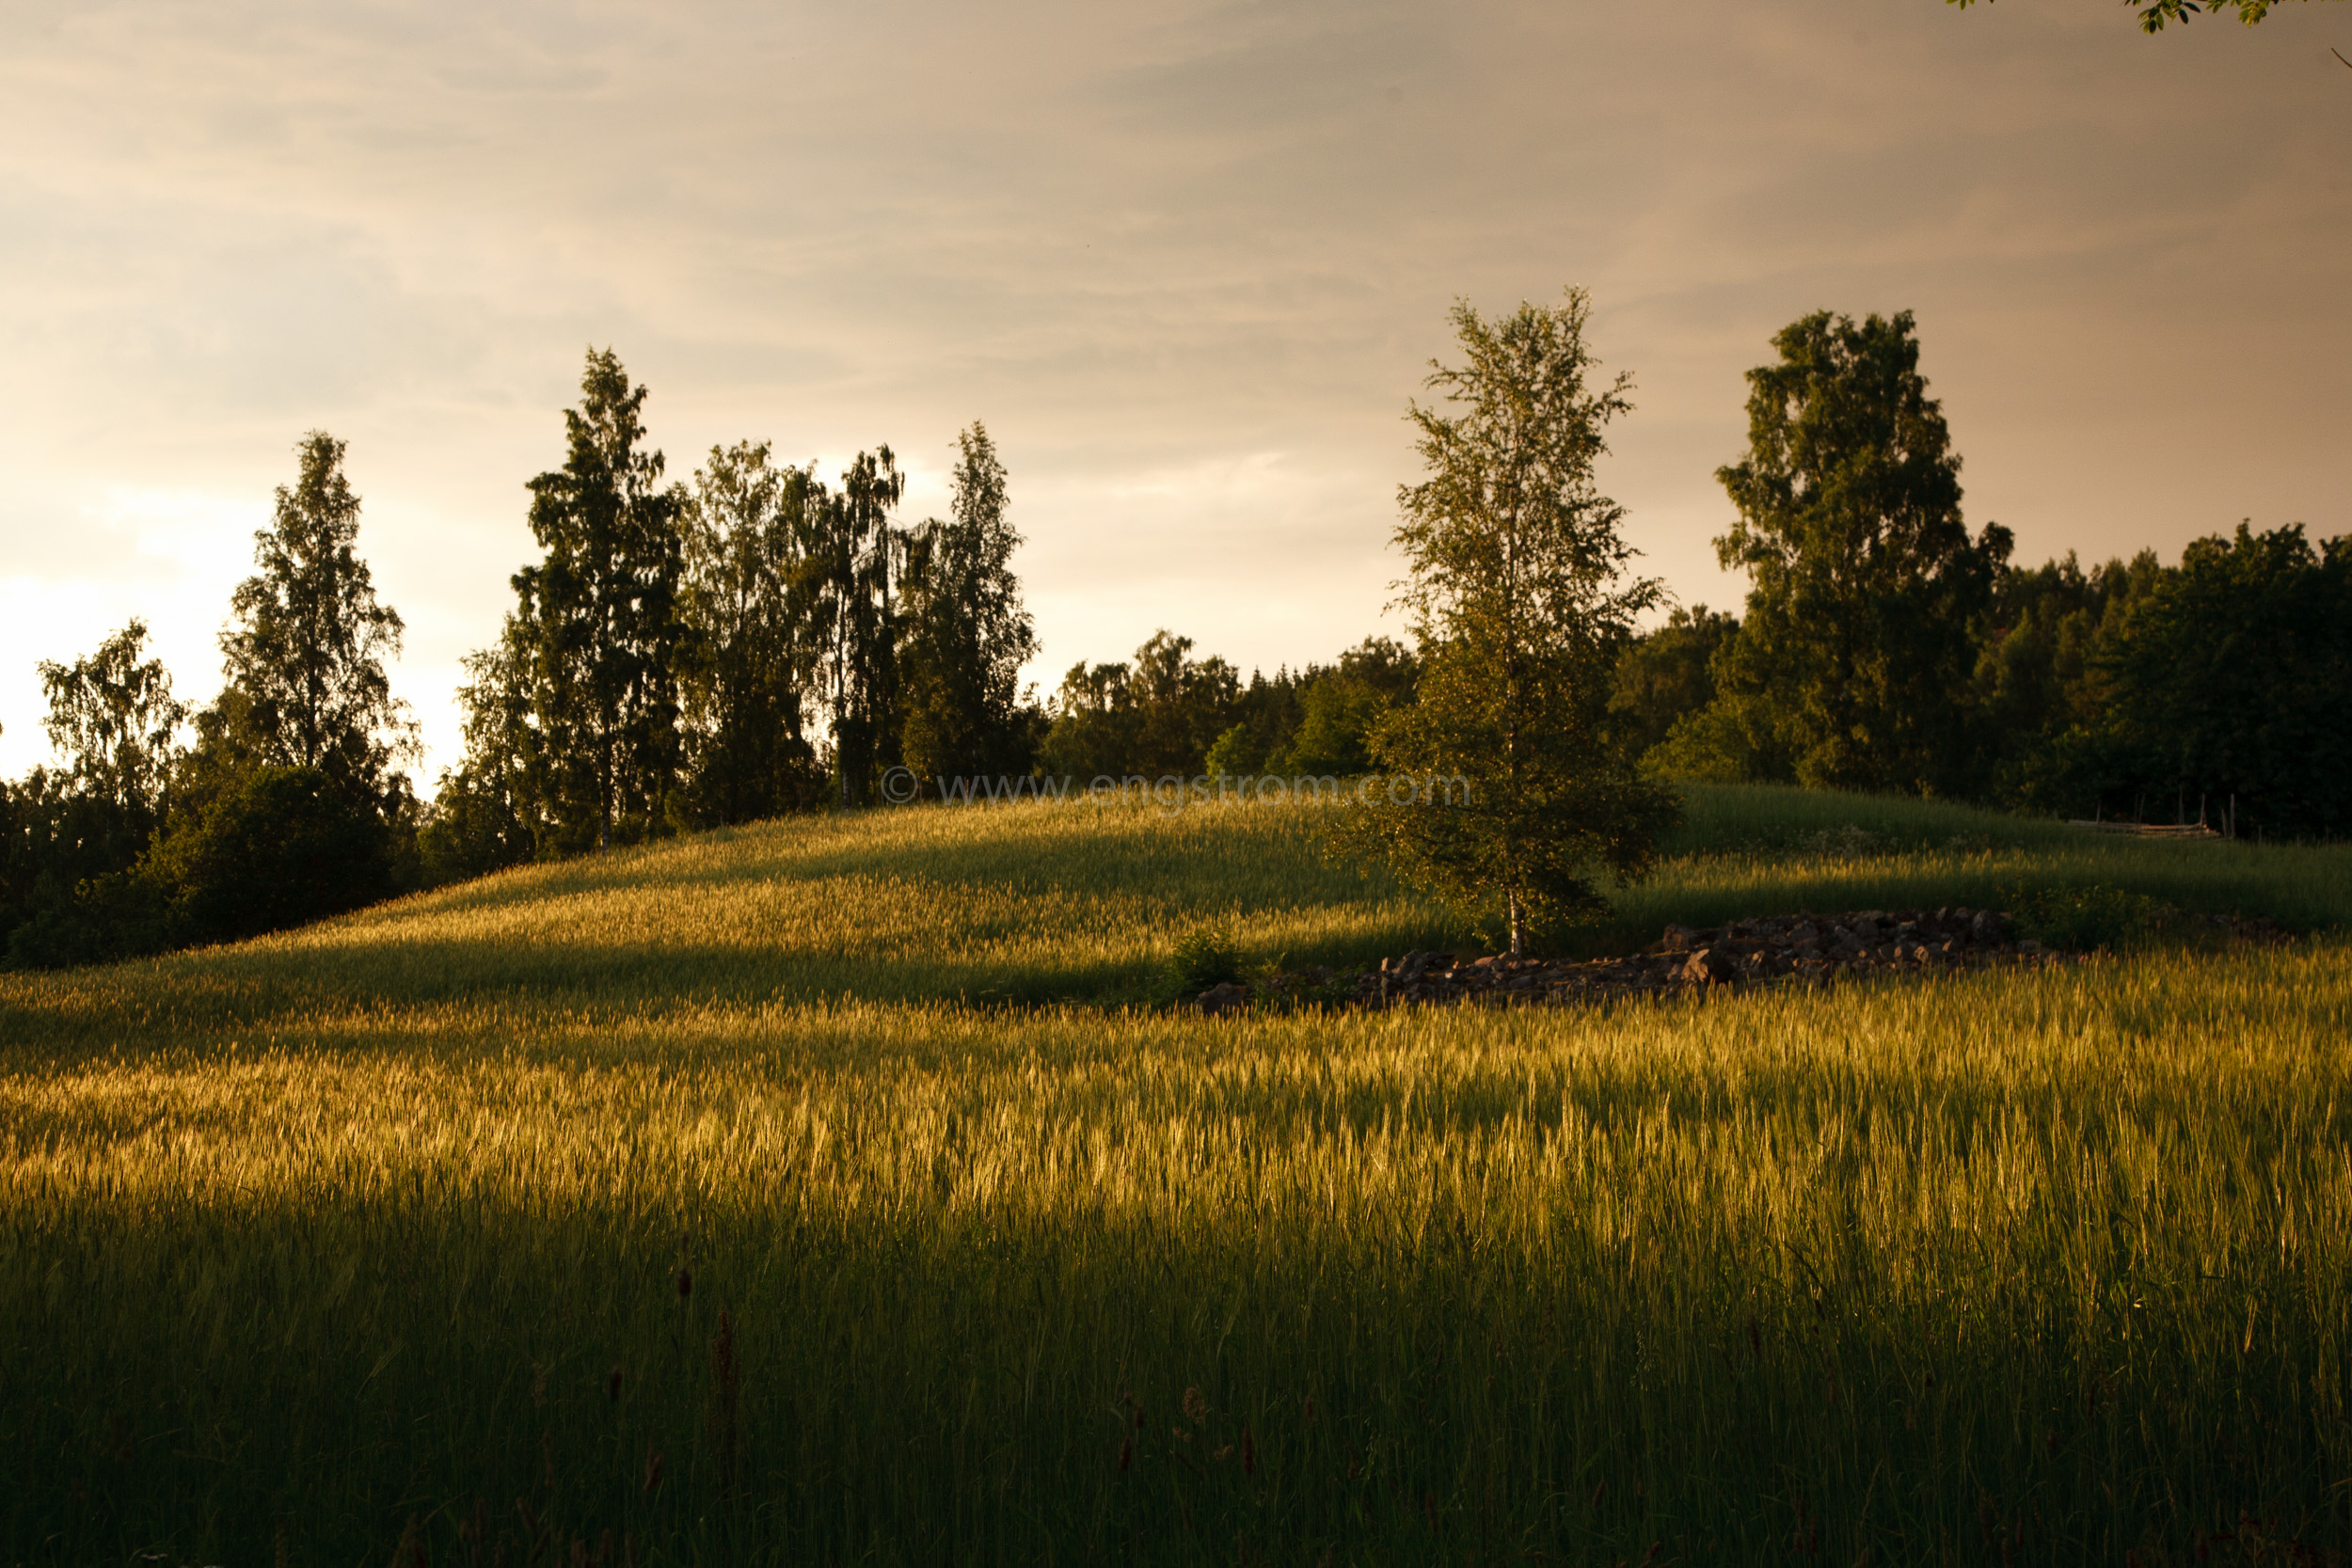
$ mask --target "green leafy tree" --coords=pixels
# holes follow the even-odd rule
[[[1090,665],[1081,661],[1065,673],[1050,708],[1052,720],[1042,744],[1041,760],[1048,775],[1073,778],[1083,785],[1099,777],[1123,778],[1133,773],[1140,717],[1130,688],[1130,667],[1122,662]]]
[[[564,413],[568,450],[564,467],[532,479],[531,528],[546,557],[513,578],[519,603],[513,630],[529,662],[534,787],[547,825],[541,852],[596,847],[662,831],[679,763],[675,645],[681,631],[675,605],[682,572],[677,498],[660,483],[664,464],[660,451],[646,450],[642,413],[647,388],[632,385],[615,354],[592,350],[587,356],[579,406]]]
[[[532,722],[530,641],[527,627],[510,611],[498,644],[467,656],[461,663],[468,679],[455,691],[462,719],[463,760],[455,769],[445,769],[419,835],[422,879],[432,886],[463,879],[533,859],[545,823],[537,790],[537,732]]]
[[[1020,707],[1019,673],[1039,646],[1009,558],[1022,541],[1008,520],[1009,478],[984,425],[977,421],[959,436],[949,520],[929,520],[914,531],[907,546],[899,648],[902,689],[901,743],[905,761],[918,775],[1001,774],[1027,771],[1029,733]]]
[[[2128,563],[2116,560],[2085,571],[2073,555],[2033,569],[2004,568],[1996,584],[1975,669],[1975,697],[1987,746],[1994,758],[1987,798],[2015,808],[2089,817],[2120,777],[2107,719],[2115,700],[2110,653],[2132,607],[2153,593],[2166,575],[2153,551],[2142,551]]]
[[[371,903],[396,892],[394,845],[378,816],[321,767],[265,765],[242,778],[159,840],[143,870],[146,880],[167,892],[167,939],[175,945],[236,940],[313,921]]]
[[[684,614],[690,633],[683,688],[689,770],[689,819],[701,823],[748,822],[815,802],[823,782],[805,730],[814,693],[817,654],[812,623],[816,584],[806,546],[809,514],[828,499],[811,469],[774,466],[769,444],[743,442],[727,449],[713,448],[707,465],[695,473],[681,512],[685,565]]]
[[[1236,671],[1222,657],[1193,658],[1194,641],[1162,628],[1137,649],[1132,663],[1073,666],[1063,679],[1041,754],[1047,773],[1087,781],[1096,777],[1190,777],[1201,772],[1214,748],[1237,721],[1242,689]]]
[[[187,715],[160,659],[142,657],[148,628],[135,618],[90,655],[66,665],[44,661],[39,666],[48,705],[45,727],[61,764],[0,788],[0,935],[13,967],[48,967],[101,960],[162,947],[167,940],[163,896],[136,869],[174,806],[176,779],[185,756],[178,736]]]
[[[2108,718],[2118,767],[2106,793],[2119,807],[2125,793],[2197,820],[2201,796],[2210,815],[2234,795],[2241,834],[2260,827],[2272,836],[2337,836],[2352,831],[2352,723],[2346,721],[2345,693],[2352,689],[2352,538],[2335,538],[2314,548],[2298,525],[2257,533],[2242,523],[2233,536],[2194,540],[2176,569],[2164,575],[2121,616],[2102,659],[2110,680]]]
[[[2233,11],[2241,22],[2249,27],[2257,24],[2266,16],[2277,0],[2122,0],[2133,11],[2142,31],[2153,34],[2161,31],[2171,23],[2185,24],[2193,16],[2208,9],[2216,15]],[[1946,0],[1964,9],[1975,0]]]
[[[233,591],[230,624],[221,636],[227,689],[206,725],[217,752],[223,745],[262,766],[319,768],[354,800],[376,804],[405,790],[389,773],[394,759],[414,752],[414,728],[405,705],[392,694],[384,661],[399,655],[404,624],[395,610],[376,599],[370,568],[355,550],[360,505],[342,470],[346,443],[315,430],[298,443],[299,475],[294,487],[278,487],[273,527],[255,535],[257,573]]]
[[[1992,524],[1972,539],[1962,518],[1959,466],[1938,402],[1928,396],[1910,313],[1862,322],[1820,311],[1789,325],[1774,337],[1779,361],[1750,371],[1748,457],[1717,472],[1740,515],[1716,545],[1724,566],[1745,568],[1753,581],[1742,623],[1717,660],[1718,705],[1708,718],[1744,748],[1747,768],[1769,776],[1783,769],[1808,786],[1963,794],[1977,783],[1968,699],[1976,655],[1975,630],[2011,544],[2007,531]]]
[[[887,444],[871,453],[858,452],[834,494],[810,496],[806,546],[813,589],[813,618],[819,685],[831,722],[835,780],[841,809],[849,810],[869,799],[880,771],[895,763],[897,697],[896,619],[893,601],[894,559],[903,555],[905,535],[889,521],[903,494],[904,482]]]
[[[1404,874],[1477,917],[1501,916],[1514,957],[1525,953],[1532,925],[1570,921],[1606,909],[1601,876],[1637,877],[1653,862],[1657,836],[1679,811],[1674,795],[1641,777],[1606,731],[1612,673],[1638,616],[1660,597],[1656,582],[1625,576],[1632,552],[1622,538],[1623,510],[1597,490],[1595,472],[1608,420],[1629,410],[1628,375],[1596,384],[1597,362],[1585,343],[1591,304],[1574,288],[1558,308],[1528,305],[1491,322],[1463,302],[1451,314],[1466,363],[1435,364],[1426,384],[1444,403],[1409,408],[1427,478],[1399,491],[1403,519],[1394,536],[1410,567],[1402,594],[1422,650],[1416,703],[1391,711],[1371,734],[1372,761],[1422,784],[1406,800],[1375,791],[1352,833],[1384,848]]]
[[[1715,696],[1713,660],[1740,626],[1737,617],[1710,610],[1704,605],[1675,608],[1666,623],[1634,640],[1626,649],[1614,673],[1611,709],[1613,727],[1635,755],[1644,755],[1667,738],[1677,720],[1708,707]]]
[[[1391,708],[1412,700],[1420,663],[1413,652],[1389,638],[1375,637],[1342,654],[1336,667],[1311,668],[1299,682],[1300,698],[1296,724],[1286,743],[1268,759],[1267,771],[1285,776],[1351,776],[1365,773],[1372,766],[1368,738]]]
[[[107,804],[147,832],[164,816],[168,787],[181,752],[177,735],[189,718],[185,705],[173,698],[171,677],[159,658],[140,658],[149,628],[135,617],[89,656],[66,666],[43,660],[39,666],[47,705],[44,730],[64,765],[62,771],[75,792]]]
[[[1237,671],[1220,656],[1193,659],[1194,640],[1161,629],[1136,650],[1129,680],[1129,694],[1136,714],[1135,736],[1128,763],[1135,772],[1156,778],[1170,774],[1187,777],[1202,772],[1209,751],[1234,719],[1241,689]]]

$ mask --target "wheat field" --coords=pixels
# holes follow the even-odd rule
[[[1159,816],[1013,808],[784,823],[491,879],[243,946],[0,986],[0,1561],[189,1563],[1902,1562],[2341,1560],[2352,1540],[2352,1428],[2345,1427],[2351,988],[2339,938],[2219,953],[2153,951],[2051,970],[1568,1009],[1197,1018],[1146,1006],[1173,940],[1202,920],[1229,922],[1254,957],[1336,959],[1472,939],[1438,911],[1320,854],[1312,813],[1264,807]],[[2114,845],[1947,808],[1722,790],[1700,796],[1661,875],[1620,899],[1628,927],[1713,911],[1955,901],[2033,878],[2116,882],[2199,907],[2341,924],[2342,850]]]

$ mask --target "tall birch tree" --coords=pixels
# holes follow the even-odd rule
[[[1639,615],[1661,599],[1658,582],[1629,576],[1623,509],[1597,490],[1595,471],[1608,421],[1629,411],[1629,375],[1602,380],[1585,340],[1592,307],[1584,291],[1571,288],[1558,307],[1530,305],[1490,321],[1464,301],[1451,313],[1464,362],[1434,363],[1425,385],[1439,401],[1408,409],[1427,477],[1398,491],[1402,519],[1393,539],[1409,564],[1400,597],[1423,649],[1418,702],[1387,714],[1368,739],[1374,761],[1398,777],[1374,784],[1354,831],[1382,847],[1404,874],[1475,917],[1501,920],[1512,957],[1525,954],[1533,929],[1605,911],[1604,879],[1638,877],[1653,861],[1658,835],[1679,810],[1674,795],[1639,775],[1607,722],[1614,667]]]

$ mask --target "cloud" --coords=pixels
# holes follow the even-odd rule
[[[250,551],[194,528],[178,555],[145,554],[107,497],[209,497],[262,514],[307,428],[346,437],[379,586],[412,626],[400,684],[444,749],[455,658],[495,634],[511,571],[530,555],[522,482],[555,462],[584,346],[612,344],[652,390],[649,423],[681,476],[711,444],[753,436],[827,462],[887,439],[918,472],[911,511],[938,510],[947,441],[980,416],[1008,454],[1048,678],[1077,658],[1119,658],[1162,624],[1248,664],[1327,658],[1380,624],[1394,485],[1411,475],[1402,415],[1459,294],[1491,309],[1588,284],[1601,356],[1640,381],[1603,482],[1631,508],[1636,543],[1686,598],[1736,601],[1706,542],[1725,518],[1711,471],[1740,449],[1744,371],[1801,311],[1914,309],[1967,467],[1971,515],[2017,526],[2026,553],[2166,548],[2245,515],[2352,530],[2329,457],[2351,404],[2352,320],[2334,261],[2352,248],[2352,182],[2336,165],[2352,101],[2323,49],[2330,8],[2143,40],[2098,7],[1703,3],[1688,7],[1245,0],[1155,7],[528,3],[317,7],[10,4],[0,84],[0,574],[24,586],[0,658],[0,767],[23,767],[40,717],[20,666],[86,647],[130,609],[187,631],[183,686],[210,687],[208,637]]]

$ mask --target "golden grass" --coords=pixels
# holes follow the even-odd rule
[[[442,1561],[1359,1561],[1772,1560],[2169,1561],[2292,1540],[2326,1560],[2352,1539],[2344,1359],[2352,1240],[2352,977],[2342,942],[1580,1011],[1451,1010],[1211,1021],[1085,1005],[980,1010],[951,1000],[978,977],[1043,994],[1135,992],[1188,922],[1222,917],[1274,942],[1391,950],[1443,921],[1390,886],[1321,863],[1309,819],[1266,811],[1176,816],[938,812],[767,828],[494,879],[247,946],[82,974],[0,979],[0,1559],[381,1561],[405,1539]],[[1862,858],[1787,834],[1668,868],[1687,900],[1820,895],[1979,868],[2251,887],[2314,875],[2291,860],[2187,862],[2028,844],[1883,846]]]

